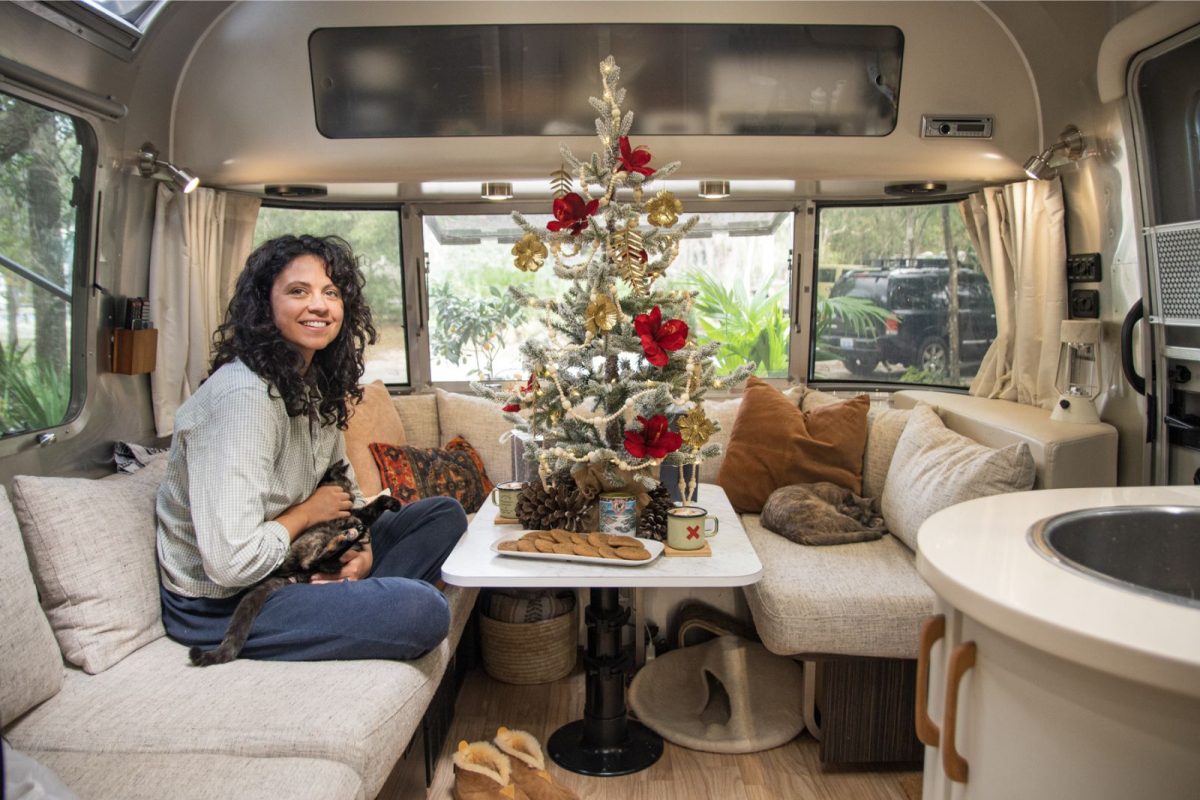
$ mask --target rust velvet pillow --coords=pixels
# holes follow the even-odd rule
[[[794,484],[829,481],[861,495],[863,458],[867,434],[868,399],[864,394],[852,399],[818,407],[806,413],[778,390],[756,377],[750,377],[735,421],[717,482],[724,488],[734,508],[742,513],[758,513],[774,489]]]
[[[455,437],[443,448],[425,448],[372,442],[369,447],[379,470],[384,488],[390,489],[393,497],[406,504],[428,497],[447,496],[457,499],[468,514],[478,511],[493,489],[493,485],[488,478],[481,459],[473,447],[463,437]]]
[[[352,410],[344,436],[346,455],[352,466],[360,489],[364,496],[370,497],[379,493],[383,487],[380,474],[370,448],[370,442],[386,442],[398,445],[407,443],[405,429],[385,384],[380,380],[363,386],[364,393],[361,402],[351,405]]]

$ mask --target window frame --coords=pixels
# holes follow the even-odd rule
[[[416,319],[414,308],[415,287],[411,276],[406,253],[406,236],[403,221],[406,205],[402,203],[376,203],[324,201],[301,201],[278,198],[264,198],[260,208],[271,208],[314,211],[393,211],[397,216],[401,278],[404,293],[406,358],[408,383],[384,382],[390,392],[405,394],[415,390],[414,371],[417,362],[412,347],[412,320]]]
[[[415,391],[436,387],[446,391],[471,393],[469,381],[431,381],[432,362],[428,329],[427,265],[425,259],[423,216],[428,215],[506,215],[514,211],[527,215],[546,214],[550,211],[551,198],[496,202],[446,202],[428,201],[406,204],[401,223],[408,226],[401,234],[405,263],[406,279],[410,271],[419,291],[421,330],[409,325],[409,345],[411,354],[420,354],[420,358],[410,357],[410,379]],[[789,212],[793,214],[793,241],[789,272],[789,362],[787,378],[762,379],[780,388],[796,382],[801,374],[801,365],[797,360],[803,351],[798,342],[798,333],[801,329],[799,299],[802,295],[798,279],[802,251],[799,246],[803,239],[806,216],[793,198],[770,200],[708,200],[683,198],[685,206],[681,219],[700,213],[747,212]],[[709,396],[726,396],[726,391],[710,391]],[[419,319],[416,314],[409,319]]]
[[[908,389],[930,390],[966,394],[970,387],[944,384],[908,383],[897,381],[883,381],[862,377],[853,377],[830,380],[816,377],[814,372],[816,362],[813,356],[812,332],[815,331],[817,305],[815,301],[816,278],[821,267],[819,249],[820,216],[822,211],[833,208],[859,208],[925,206],[956,204],[968,198],[970,193],[954,193],[931,197],[894,200],[844,200],[812,202],[812,239],[807,250],[812,260],[806,273],[813,281],[811,289],[806,289],[806,297],[809,306],[806,313],[808,335],[805,342],[805,375],[801,381],[831,392],[868,388],[872,392],[891,392]]]
[[[93,271],[97,262],[98,220],[103,194],[97,190],[99,143],[95,118],[76,109],[6,85],[2,92],[23,102],[69,117],[73,121],[81,148],[78,181],[71,200],[76,201],[74,240],[71,272],[66,285],[70,292],[68,306],[71,329],[69,339],[70,396],[64,418],[56,424],[9,434],[0,433],[0,459],[35,446],[46,446],[54,443],[60,435],[67,436],[80,432],[86,420],[85,410],[88,398],[91,361],[94,351],[88,344],[93,322],[91,307],[95,293],[103,290],[96,281]],[[107,347],[107,339],[100,337],[99,347]]]

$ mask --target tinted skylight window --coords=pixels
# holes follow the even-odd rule
[[[598,64],[611,53],[622,70],[622,85],[638,109],[638,134],[707,135],[886,135],[895,128],[903,45],[902,32],[891,26],[795,25],[612,24],[555,24],[340,28],[318,29],[309,40],[317,128],[328,138],[594,135],[594,109],[580,99],[599,92]]]

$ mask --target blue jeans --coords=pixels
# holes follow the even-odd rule
[[[297,661],[348,659],[378,659],[405,660],[419,657],[440,643],[449,630],[450,612],[445,596],[430,583],[440,577],[440,568],[466,528],[466,515],[457,501],[447,497],[426,498],[384,515],[371,527],[373,566],[367,579],[326,584],[288,584],[272,594],[255,621],[241,657],[266,660]],[[164,627],[171,638],[183,644],[208,649],[220,644],[242,592],[228,598],[191,598],[175,594],[160,586]]]

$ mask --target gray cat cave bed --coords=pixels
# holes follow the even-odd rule
[[[770,749],[788,742],[803,730],[802,701],[802,669],[795,661],[769,652],[763,645],[734,636],[721,636],[704,644],[673,650],[651,661],[636,674],[628,693],[629,705],[640,721],[672,743],[699,751],[738,754]]]

